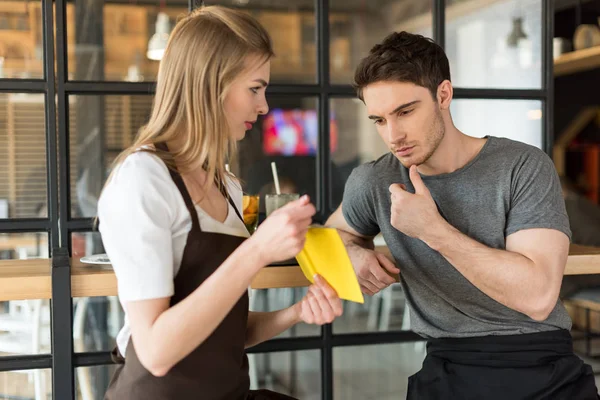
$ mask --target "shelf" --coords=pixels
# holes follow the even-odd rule
[[[554,62],[554,75],[555,77],[573,74],[579,72],[600,68],[600,45],[586,49],[566,53],[558,57]]]
[[[0,301],[31,299],[51,299],[51,259],[4,260],[0,260]],[[71,288],[73,297],[117,296],[117,281],[114,272],[110,266],[104,266],[83,264],[79,260],[75,260],[72,265]],[[298,266],[273,266],[264,268],[259,272],[252,283],[252,288],[256,289],[300,287],[307,286],[309,283]]]
[[[47,299],[51,297],[51,268],[50,259],[28,259],[24,260],[0,260],[0,301],[28,299]],[[79,260],[75,260],[72,265],[72,271],[71,284],[73,297],[117,296],[117,283],[115,275],[110,266],[102,266],[82,264]],[[298,266],[271,266],[262,269],[252,283],[252,288],[256,289],[302,287],[310,284]],[[600,274],[600,248],[571,245],[570,252],[565,271],[565,275]],[[389,255],[388,247],[376,247],[377,250]]]

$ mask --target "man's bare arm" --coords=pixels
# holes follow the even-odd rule
[[[325,225],[337,229],[347,249],[348,254],[355,270],[362,292],[369,295],[373,295],[381,290],[398,281],[399,269],[383,254],[374,251],[373,237],[362,235],[352,228],[345,219],[342,212],[342,205],[330,216]]]

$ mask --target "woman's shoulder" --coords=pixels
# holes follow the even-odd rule
[[[243,191],[242,186],[240,180],[235,176],[236,175],[230,174],[225,177],[227,189],[230,196],[241,196]]]
[[[138,151],[127,156],[121,163],[114,167],[114,170],[101,194],[99,202],[99,212],[103,205],[110,204],[113,208],[115,203],[126,203],[132,205],[142,203],[165,203],[171,205],[176,201],[172,193],[175,188],[167,167],[159,157],[148,151]]]
[[[108,185],[118,183],[122,181],[126,182],[130,182],[146,178],[170,178],[169,172],[165,163],[155,154],[151,151],[141,149],[129,155],[119,164],[115,167]]]

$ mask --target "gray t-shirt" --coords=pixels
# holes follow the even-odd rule
[[[494,300],[471,283],[440,254],[418,239],[408,237],[390,225],[390,199],[389,186],[393,183],[404,183],[410,192],[414,192],[407,170],[392,153],[388,153],[379,159],[356,168],[347,181],[343,199],[343,214],[349,225],[361,234],[373,236],[381,232],[401,272],[401,282],[410,310],[412,330],[425,337],[462,337],[523,334],[571,327],[571,319],[559,301],[546,321],[539,322]],[[532,146],[503,138],[489,137],[480,153],[464,167],[452,173],[422,177],[447,221],[464,234],[492,248],[505,249],[505,237],[522,229],[539,228],[552,228],[571,235],[558,175],[551,160],[544,152]]]

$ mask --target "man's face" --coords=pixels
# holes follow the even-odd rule
[[[381,81],[366,86],[363,90],[363,98],[367,108],[369,119],[373,120],[381,137],[391,151],[405,167],[424,164],[434,153],[445,135],[445,130],[441,112],[437,102],[432,96],[428,89],[411,83],[392,81]]]

